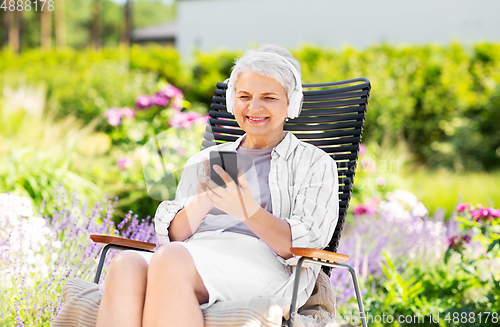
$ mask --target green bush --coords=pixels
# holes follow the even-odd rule
[[[380,143],[385,136],[395,142],[402,137],[407,141],[418,162],[434,167],[444,166],[456,171],[473,170],[493,170],[500,165],[500,135],[495,131],[500,122],[500,44],[480,43],[469,47],[454,43],[447,46],[429,45],[398,46],[382,44],[361,51],[348,47],[338,50],[307,46],[292,51],[301,63],[304,82],[319,82],[339,80],[362,76],[369,78],[372,83],[372,91],[363,140]],[[151,92],[160,77],[182,89],[189,102],[200,103],[208,110],[216,82],[227,78],[234,60],[241,52],[216,51],[208,53],[196,52],[191,61],[187,63],[175,49],[155,47],[133,47],[128,51],[123,48],[76,52],[72,50],[46,52],[38,50],[30,50],[15,58],[7,49],[0,54],[0,82],[6,73],[23,73],[31,79],[47,83],[48,98],[58,102],[61,115],[73,113],[87,121],[109,107],[129,105],[138,94]]]

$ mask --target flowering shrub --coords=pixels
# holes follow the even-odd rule
[[[146,220],[140,220],[130,211],[116,228],[111,218],[117,199],[112,201],[105,198],[103,202],[95,202],[89,214],[86,204],[81,204],[76,193],[69,196],[62,185],[55,190],[53,200],[53,215],[41,217],[34,215],[29,198],[8,194],[0,194],[0,221],[2,225],[0,232],[0,308],[1,313],[0,326],[50,326],[50,321],[62,307],[62,286],[68,278],[78,277],[92,281],[102,244],[95,244],[89,238],[89,234],[102,234],[120,236],[141,241],[156,242],[154,226]],[[110,253],[108,264],[114,254]],[[100,280],[106,279],[104,273]],[[43,204],[42,215],[45,208]]]
[[[498,209],[464,204],[458,204],[456,213],[445,223],[442,213],[438,212],[430,219],[425,208],[410,192],[396,190],[387,194],[384,202],[375,199],[354,208],[354,215],[349,217],[338,252],[351,255],[347,263],[357,271],[364,296],[365,309],[372,315],[420,315],[425,316],[425,322],[430,324],[429,315],[440,313],[443,317],[454,312],[461,312],[468,317],[479,312],[497,312],[500,298],[500,235]],[[344,315],[350,312],[357,312],[351,278],[348,273],[340,270],[333,270],[331,278],[333,285],[337,292],[337,301],[340,313]],[[470,326],[494,326],[495,322],[490,322]]]
[[[134,109],[127,107],[119,108],[113,107],[107,110],[104,116],[108,121],[111,127],[109,132],[112,142],[111,155],[119,171],[117,177],[123,181],[120,185],[118,195],[121,200],[118,204],[118,210],[125,212],[130,209],[140,213],[144,216],[151,214],[150,210],[158,205],[154,200],[164,200],[172,198],[177,184],[175,178],[163,179],[159,196],[152,196],[146,192],[144,185],[145,179],[148,192],[151,184],[157,181],[154,171],[158,170],[164,175],[172,171],[180,170],[184,165],[187,159],[200,150],[202,135],[206,122],[206,117],[195,111],[183,111],[185,107],[191,107],[190,103],[184,100],[183,92],[170,84],[160,81],[156,86],[157,91],[150,95],[146,94],[139,95],[135,100]],[[161,168],[151,162],[150,157],[154,157],[159,154],[163,155]],[[150,152],[145,154],[144,147]]]
[[[456,219],[459,223],[459,231],[454,235],[448,239],[449,247],[446,256],[447,261],[454,252],[463,258],[470,257],[477,261],[492,256],[498,256],[500,253],[500,210],[490,207],[485,208],[479,205],[474,206],[469,203],[459,203],[457,207]],[[468,246],[471,242],[472,246]]]

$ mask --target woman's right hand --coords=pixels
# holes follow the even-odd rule
[[[198,184],[196,189],[198,202],[202,207],[206,208],[210,208],[209,210],[213,208],[213,204],[206,192],[207,188],[207,183],[210,179],[210,172],[209,161],[206,157],[202,159],[203,162],[205,175],[198,175],[197,178],[199,183]]]

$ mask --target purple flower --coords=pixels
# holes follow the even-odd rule
[[[146,110],[150,108],[152,104],[152,102],[149,96],[145,95],[141,95],[136,98],[135,107],[139,110]]]
[[[181,91],[177,88],[170,84],[171,85],[168,85],[158,92],[168,98],[169,99],[174,97],[181,96],[183,95]]]
[[[117,159],[115,163],[119,168],[120,166],[121,171],[124,171],[131,167],[133,164],[132,160],[126,157],[121,157]]]
[[[135,110],[131,108],[127,107],[123,107],[121,110],[121,117],[124,118],[135,118]]]
[[[151,103],[160,107],[165,107],[167,106],[169,102],[168,97],[160,93],[155,93],[151,98]]]

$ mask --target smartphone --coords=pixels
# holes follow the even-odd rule
[[[216,164],[222,167],[227,174],[239,185],[237,177],[238,175],[238,155],[236,151],[210,151],[210,177],[218,186],[226,187],[224,180],[217,174],[213,168]]]

